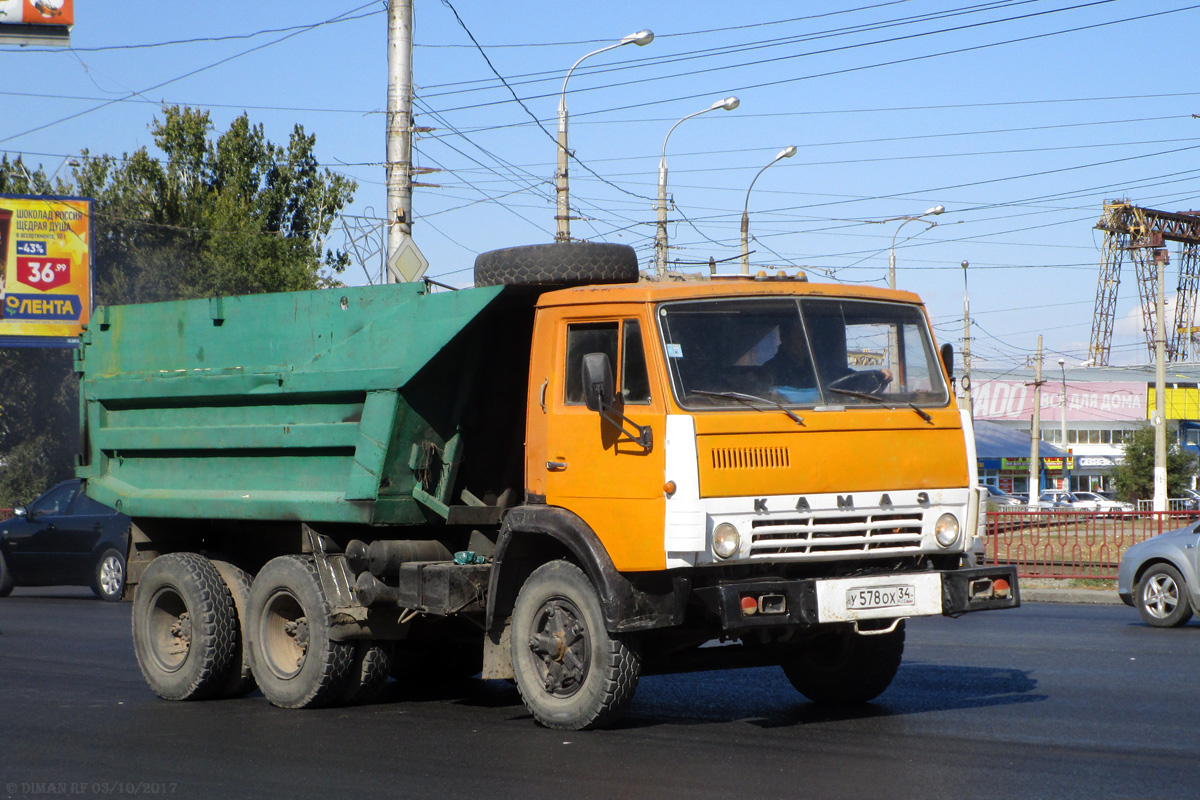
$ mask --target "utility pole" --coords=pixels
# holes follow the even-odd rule
[[[387,225],[385,267],[385,283],[399,283],[404,276],[397,268],[397,261],[402,248],[411,235],[412,176],[411,152],[413,121],[412,115],[413,95],[412,68],[413,38],[413,0],[391,0],[388,4],[388,74],[386,150]]]
[[[964,405],[969,415],[973,418],[973,405],[971,391],[971,381],[970,376],[971,370],[970,337],[969,298],[967,287],[967,269],[970,263],[964,259],[961,263],[964,277],[964,373],[961,382],[964,393]]]
[[[1155,435],[1154,489],[1153,510],[1158,512],[1167,510],[1167,486],[1165,396],[1166,327],[1165,316],[1165,290],[1164,286],[1165,274],[1164,265],[1167,259],[1167,251],[1163,249],[1154,252],[1157,276],[1156,314],[1157,318],[1155,343],[1156,363],[1156,398],[1154,424]]]
[[[1034,396],[1031,435],[1031,449],[1029,473],[1029,495],[1031,504],[1036,502],[1036,496],[1040,489],[1039,473],[1040,461],[1040,413],[1041,397],[1043,350],[1042,346],[1043,338],[1040,334],[1038,339],[1034,388]]]

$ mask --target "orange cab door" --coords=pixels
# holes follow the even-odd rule
[[[535,360],[530,382],[544,399],[545,410],[531,408],[531,455],[528,467],[530,489],[542,485],[547,503],[567,508],[583,518],[598,535],[619,571],[659,570],[665,566],[663,534],[664,509],[664,404],[656,381],[651,381],[645,326],[637,317],[616,315],[582,320],[559,316],[554,322],[555,348],[551,358]],[[582,358],[591,353],[605,353],[613,369],[616,410],[631,420],[623,422],[617,414],[589,410],[583,397]],[[643,447],[619,428],[635,434],[637,425],[650,427],[650,446]],[[536,426],[544,425],[544,441],[538,442]],[[535,462],[544,452],[544,463]]]

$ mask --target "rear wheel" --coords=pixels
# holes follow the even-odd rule
[[[92,590],[100,599],[111,602],[120,601],[123,595],[125,582],[125,559],[121,553],[115,549],[109,549],[102,554],[96,565],[91,586]]]
[[[341,694],[335,703],[339,705],[352,705],[369,703],[375,700],[388,680],[392,667],[392,647],[390,642],[382,642],[362,640],[354,642],[354,653],[347,680]]]
[[[145,679],[158,695],[168,700],[198,700],[213,696],[226,680],[233,665],[237,633],[237,622],[232,599],[220,576],[209,560],[195,553],[174,553],[155,558],[143,574],[133,602],[132,619],[135,654]]]
[[[216,693],[216,697],[229,698],[242,697],[255,689],[256,685],[252,672],[246,641],[246,616],[252,579],[247,571],[229,562],[218,560],[212,560],[213,566],[217,570],[230,593],[234,606],[237,624],[235,652],[232,665],[227,681]]]
[[[641,671],[641,655],[631,640],[610,634],[605,627],[601,607],[593,585],[578,567],[562,560],[542,565],[529,576],[519,593],[512,616],[511,647],[515,678],[523,700],[537,722],[552,729],[581,730],[601,727],[617,720],[632,701]]]
[[[886,690],[895,676],[902,659],[905,637],[904,622],[900,621],[895,630],[884,634],[861,635],[848,625],[830,629],[819,634],[783,663],[783,669],[788,679],[799,692],[813,702],[829,705],[845,705],[869,702]]]
[[[306,708],[330,705],[341,698],[354,660],[354,645],[331,640],[329,626],[330,609],[321,587],[316,567],[306,559],[293,555],[278,557],[267,563],[254,579],[249,597],[246,628],[254,676],[265,697],[274,705],[286,708]]]
[[[1139,613],[1147,624],[1157,627],[1176,627],[1185,624],[1193,614],[1184,579],[1177,569],[1168,564],[1160,563],[1149,568],[1139,582],[1136,594]]]

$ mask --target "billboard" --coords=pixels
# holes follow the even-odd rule
[[[90,316],[93,298],[91,222],[91,199],[70,197],[32,197],[0,195],[0,347],[73,347]]]
[[[68,26],[73,25],[73,0],[0,0],[0,23],[30,24]]]
[[[74,21],[74,0],[0,0],[0,44],[55,46],[69,46],[70,34]]]
[[[1071,421],[1140,421],[1147,418],[1147,386],[1145,382],[1077,381],[1067,385],[1067,418]],[[978,380],[972,386],[972,398],[975,418],[999,421],[1008,420],[1029,420],[1032,414],[1035,393],[1031,382],[1007,380]],[[1052,380],[1043,381],[1040,399],[1040,418],[1042,423],[1060,422],[1062,418],[1063,396],[1061,384]]]

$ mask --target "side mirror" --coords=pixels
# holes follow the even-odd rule
[[[614,383],[612,365],[606,353],[591,353],[585,355],[582,362],[582,375],[586,406],[593,411],[600,411],[613,405]]]
[[[941,345],[940,352],[941,359],[945,370],[948,377],[953,381],[954,375],[954,364],[953,345],[950,343],[945,343]]]
[[[13,513],[14,517],[23,517],[27,516],[27,511],[26,507],[22,506],[18,506],[13,509]]]

